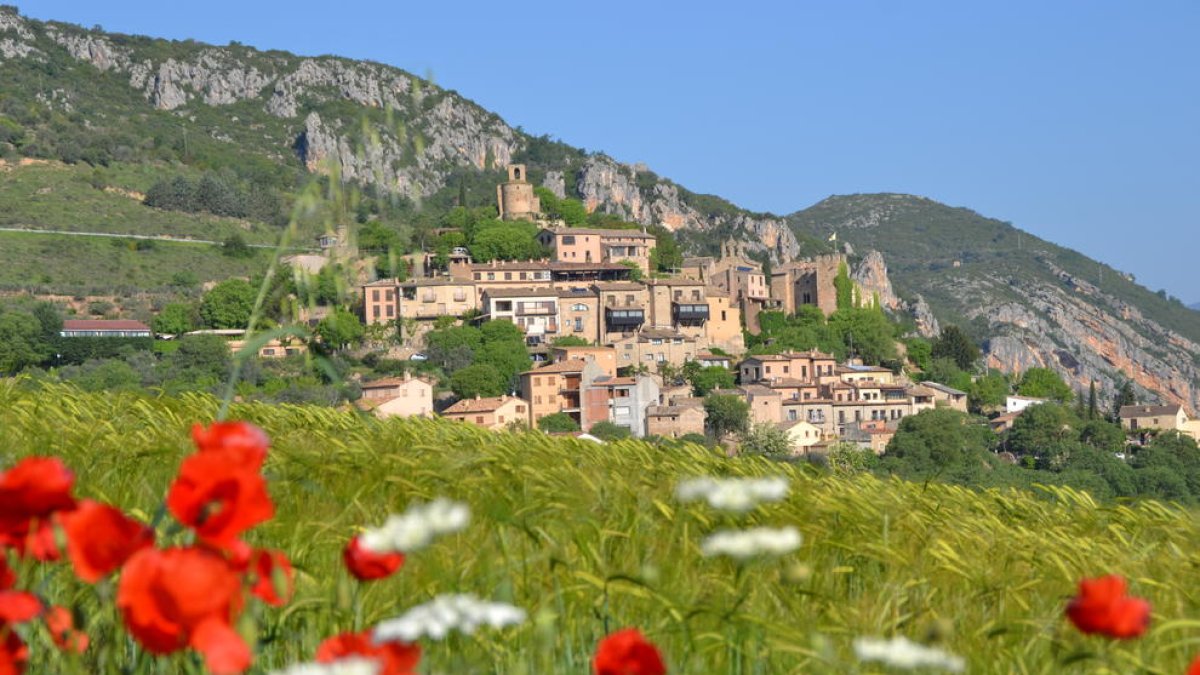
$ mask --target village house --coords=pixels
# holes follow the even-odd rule
[[[1006,397],[1005,413],[1018,413],[1022,412],[1027,408],[1031,406],[1046,403],[1049,399],[1012,395]]]
[[[528,344],[535,344],[550,341],[559,334],[559,300],[557,291],[550,288],[490,288],[482,292],[483,320],[503,320],[512,323],[520,328],[525,335]]]
[[[409,373],[405,373],[403,377],[386,378],[361,384],[362,397],[356,403],[360,409],[367,410],[379,417],[398,417],[429,416],[433,415],[433,382],[421,377],[414,377]]]
[[[599,342],[603,344],[611,344],[635,334],[647,323],[648,297],[647,286],[632,282],[594,284],[603,314],[600,320],[600,329]]]
[[[675,439],[689,434],[704,435],[706,415],[703,405],[660,405],[649,407],[646,412],[647,422],[647,431],[649,435]]]
[[[698,350],[696,339],[670,329],[648,328],[612,341],[612,345],[617,352],[618,368],[644,366],[651,370],[657,370],[660,364],[666,363],[678,367],[693,359]]]
[[[895,427],[880,421],[865,421],[847,427],[839,440],[844,442],[853,444],[864,450],[870,450],[876,455],[882,455],[896,432]]]
[[[561,319],[560,335],[572,336],[596,343],[600,338],[601,317],[599,295],[592,286],[557,289],[559,312]]]
[[[596,363],[601,374],[616,378],[618,368],[615,348],[604,346],[552,346],[549,352],[552,360],[556,362],[571,360],[577,360]]]
[[[1200,421],[1192,421],[1183,407],[1177,404],[1168,405],[1138,405],[1122,406],[1119,412],[1120,421],[1127,434],[1139,437],[1141,442],[1145,443],[1152,434],[1164,431],[1176,431],[1189,436],[1200,442]]]
[[[99,337],[137,338],[150,338],[154,336],[150,327],[138,321],[128,320],[67,319],[63,321],[62,329],[59,333],[61,337],[76,338]]]
[[[630,229],[602,229],[571,227],[544,228],[537,236],[538,242],[554,251],[554,260],[560,262],[585,263],[600,262],[611,263],[632,262],[647,276],[650,272],[650,256],[655,247],[655,236],[642,231]]]
[[[583,385],[584,411],[584,419],[590,422],[583,430],[587,431],[601,417],[614,424],[629,429],[633,437],[640,438],[646,435],[647,425],[646,410],[658,402],[659,387],[655,377],[644,374],[629,377],[614,377],[603,375],[585,380]],[[605,415],[592,414],[592,409],[598,405]]]
[[[823,433],[820,427],[802,420],[786,420],[779,424],[788,439],[792,456],[808,456],[812,447],[822,442],[823,438]]]
[[[529,409],[528,403],[522,399],[505,395],[498,397],[477,397],[460,400],[442,412],[442,417],[472,424],[493,430],[501,430],[514,423],[525,425],[530,424]]]
[[[961,391],[939,383],[927,381],[922,383],[924,387],[932,391],[936,407],[947,407],[960,412],[966,413],[968,409],[968,394]]]
[[[583,384],[586,371],[589,380],[599,376],[602,371],[596,363],[577,359],[572,359],[545,365],[520,374],[520,396],[530,404],[530,423],[535,426],[542,417],[561,412],[568,414],[585,430],[593,423],[607,418],[607,413],[600,417],[598,412],[593,412],[593,417],[585,418],[583,414]],[[594,411],[597,406],[593,406],[590,410]]]

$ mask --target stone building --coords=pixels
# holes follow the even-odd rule
[[[497,202],[499,217],[505,220],[536,220],[541,213],[539,198],[535,195],[532,184],[527,181],[526,165],[514,164],[508,167],[508,181],[497,186]]]
[[[522,399],[505,395],[500,397],[478,397],[460,400],[441,413],[443,417],[472,424],[494,430],[501,430],[514,422],[525,425],[530,423],[528,403]]]
[[[805,260],[792,261],[773,270],[770,282],[770,297],[779,303],[779,309],[788,314],[794,314],[801,306],[810,305],[818,307],[827,316],[837,311],[837,294],[834,282],[840,267],[847,264],[846,256],[839,254],[828,254]]]
[[[554,251],[554,261],[574,263],[619,263],[623,261],[635,263],[644,275],[650,273],[650,256],[655,247],[655,236],[643,231],[630,229],[603,229],[571,227],[544,228],[538,235],[538,242]]]
[[[360,409],[367,410],[379,417],[393,417],[428,416],[433,415],[433,386],[432,381],[406,373],[402,378],[386,378],[361,384],[362,396],[356,403]]]
[[[647,434],[667,438],[679,438],[688,434],[704,435],[705,431],[706,414],[702,405],[671,405],[667,406],[652,406],[647,409]]]

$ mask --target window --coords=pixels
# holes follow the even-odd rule
[[[509,281],[513,280],[512,279],[512,273],[510,272],[505,272],[504,275],[504,280]]]
[[[519,405],[515,407],[518,414],[523,414],[527,411],[524,405]]]
[[[478,281],[482,279],[482,274],[479,272],[475,272],[474,274],[474,278],[477,282]]]
[[[542,398],[539,394],[538,396],[535,396],[534,401],[535,404],[540,405],[542,402]]]
[[[372,299],[375,303],[376,302],[380,301],[380,293],[378,289],[374,289],[373,291],[372,289]]]
[[[692,298],[694,301],[698,301],[701,299],[701,295],[699,290],[697,289],[692,291]]]
[[[845,411],[838,411],[838,420],[839,424],[841,424],[845,422]]]
[[[652,345],[660,345],[663,343],[663,339],[655,338],[650,341]]]
[[[533,380],[533,384],[535,387],[541,385],[541,378],[539,377],[534,377]]]
[[[721,317],[722,321],[725,321],[726,319],[726,312],[727,311],[723,310],[721,312]]]
[[[495,273],[493,272],[488,272],[487,275],[487,280],[495,280]]]
[[[625,301],[627,305],[631,305],[634,304],[635,300],[635,296],[631,294],[627,294],[625,297]]]
[[[584,312],[588,310],[588,306],[582,303],[578,303],[571,306],[571,310],[578,312]]]
[[[784,374],[788,374],[789,372],[789,366],[786,365],[781,368],[783,368],[783,372]]]
[[[395,306],[391,305],[387,305],[389,306],[386,306],[386,314],[389,318],[394,317]]]
[[[264,348],[261,353],[265,356],[273,356],[275,353],[275,349],[271,348]]]
[[[582,332],[583,330],[582,319],[577,317],[574,321],[574,332]]]
[[[674,299],[678,301],[682,299],[682,291],[678,290],[674,290]]]
[[[619,406],[614,408],[614,416],[627,416],[630,414],[631,408],[627,406]]]
[[[374,318],[379,318],[381,313],[381,309],[379,305],[372,306],[372,313]]]
[[[484,417],[482,416],[476,416],[475,418],[475,422],[482,425],[484,422]]]
[[[657,356],[656,360],[661,363],[666,361],[665,354],[661,352],[657,354]]]
[[[797,411],[793,408],[788,410],[788,420],[793,421],[797,420]]]
[[[498,423],[503,424],[505,420],[505,419],[503,415],[499,415],[498,418]]]
[[[522,280],[526,280],[527,276],[527,272],[520,272],[519,275],[519,279]]]
[[[562,237],[562,241],[563,245],[575,245],[575,235],[566,235]]]

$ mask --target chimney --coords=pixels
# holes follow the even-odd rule
[[[412,377],[411,372],[407,371],[405,371],[404,376],[404,381],[406,382],[411,381]]]
[[[479,394],[476,394],[475,398],[474,396],[474,400],[479,401],[481,398]]]

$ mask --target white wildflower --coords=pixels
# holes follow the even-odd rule
[[[409,553],[427,547],[436,536],[457,532],[465,528],[469,522],[470,512],[466,504],[439,497],[428,504],[413,504],[403,514],[390,516],[383,525],[377,528],[367,528],[360,539],[363,548],[376,553],[389,553],[394,552]]]
[[[760,527],[743,530],[721,530],[707,537],[701,544],[701,552],[707,557],[724,555],[738,559],[745,559],[761,555],[782,555],[795,550],[801,545],[802,539],[800,532],[793,526],[780,528]]]
[[[745,512],[751,510],[760,503],[780,501],[786,498],[789,490],[787,479],[782,477],[766,478],[727,478],[717,479],[706,477],[683,480],[677,487],[676,496],[679,501],[685,502],[703,500],[713,507],[722,510],[736,512]]]
[[[354,657],[348,657],[331,663],[321,663],[311,662],[295,664],[282,670],[271,671],[270,675],[378,675],[381,668],[379,660]]]
[[[965,659],[949,653],[939,648],[926,646],[912,641],[902,636],[898,636],[887,640],[879,638],[857,638],[852,645],[859,661],[866,662],[879,662],[897,668],[905,669],[928,668],[939,669],[959,674],[965,670]]]
[[[413,642],[424,637],[439,640],[454,631],[471,634],[481,625],[497,628],[519,624],[526,620],[526,612],[522,609],[508,604],[487,602],[470,595],[441,595],[427,603],[411,608],[402,616],[378,624],[373,631],[374,640],[378,643],[393,641]]]

